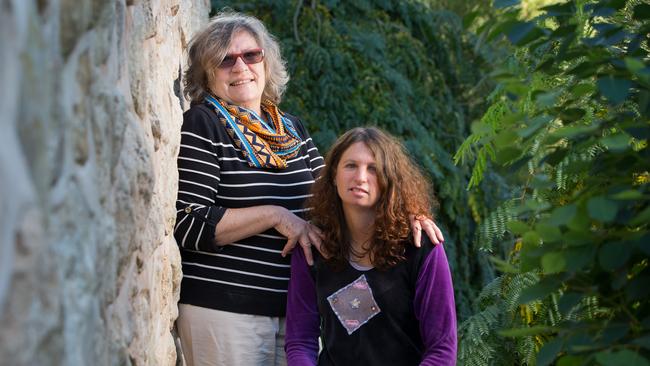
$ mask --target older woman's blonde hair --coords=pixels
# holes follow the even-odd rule
[[[261,21],[254,17],[240,13],[228,11],[224,11],[212,18],[204,29],[200,31],[191,39],[188,57],[188,66],[184,75],[184,94],[190,99],[193,104],[202,102],[206,95],[210,93],[209,84],[214,77],[214,72],[227,54],[233,36],[242,30],[251,34],[264,51],[265,56],[264,63],[266,78],[266,83],[262,98],[270,100],[279,105],[289,79],[284,60],[282,59],[279,44],[276,40],[267,30]]]

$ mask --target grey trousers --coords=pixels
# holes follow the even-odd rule
[[[284,349],[285,323],[284,317],[272,317],[233,313],[179,303],[179,316],[176,322],[183,352],[187,366],[286,366],[286,357]]]

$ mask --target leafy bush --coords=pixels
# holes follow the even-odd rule
[[[516,1],[494,1],[500,8],[499,21],[485,25],[494,41],[504,34],[512,47],[512,56],[491,74],[499,83],[491,98],[492,104],[483,118],[472,126],[472,133],[455,155],[456,162],[474,162],[469,188],[476,188],[487,173],[495,171],[507,176],[512,195],[497,211],[486,218],[492,227],[480,230],[483,240],[477,244],[485,250],[496,252],[493,261],[503,274],[485,287],[477,300],[478,312],[461,325],[460,363],[467,365],[509,364],[546,365],[650,365],[650,293],[645,286],[649,283],[650,223],[650,154],[647,143],[650,136],[650,71],[649,62],[650,4],[631,0],[571,1],[545,7],[540,15],[531,20],[522,19]]]

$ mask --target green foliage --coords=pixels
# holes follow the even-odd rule
[[[318,1],[261,1],[240,2],[230,7],[259,17],[280,40],[291,78],[281,109],[301,117],[321,151],[325,152],[338,135],[350,128],[363,125],[377,125],[401,138],[413,157],[432,179],[440,206],[436,220],[445,233],[445,246],[455,284],[458,315],[462,319],[473,313],[472,302],[481,285],[494,277],[486,255],[472,247],[476,215],[494,207],[502,186],[497,176],[487,178],[489,187],[468,206],[469,194],[465,189],[471,172],[468,167],[455,165],[451,153],[457,150],[469,132],[470,122],[483,114],[485,98],[491,87],[486,78],[480,44],[473,35],[465,30],[461,17],[443,9],[434,2],[410,0]],[[230,4],[222,1],[212,1],[214,10]],[[474,9],[468,6],[459,9]]]
[[[474,162],[469,188],[481,189],[488,173],[497,172],[507,177],[513,204],[509,209],[513,218],[503,225],[492,217],[505,217],[499,210],[483,215],[493,228],[489,238],[507,241],[509,247],[492,261],[504,273],[486,287],[477,302],[479,312],[461,324],[459,363],[467,365],[509,364],[524,365],[646,365],[650,357],[650,294],[645,287],[649,279],[650,223],[650,152],[647,145],[650,134],[650,47],[647,36],[650,31],[650,5],[633,0],[579,0],[547,6],[536,19],[522,20],[516,1],[495,1],[501,8],[498,20],[483,26],[495,42],[503,42],[503,35],[511,45],[512,55],[498,65],[492,75],[499,83],[491,97],[492,105],[481,119],[472,126],[472,132],[454,156],[457,163]],[[531,278],[531,283],[516,283],[517,290],[504,285]],[[478,244],[491,248],[492,241],[482,239]],[[472,347],[480,347],[480,356],[471,355]]]
[[[513,210],[514,204],[514,200],[509,200],[500,205],[489,214],[480,224],[477,232],[478,236],[477,242],[480,250],[489,252],[493,252],[494,246],[497,241],[503,243],[508,229],[506,224],[512,222],[515,216]]]
[[[477,303],[480,310],[462,323],[458,331],[460,339],[458,357],[459,364],[480,366],[495,365],[509,365],[516,364],[516,360],[523,360],[534,361],[536,347],[539,342],[535,336],[536,333],[531,333],[520,339],[510,338],[519,332],[522,326],[528,324],[535,314],[541,314],[548,313],[541,303],[519,305],[518,299],[523,289],[535,284],[539,279],[538,275],[531,273],[497,277],[485,286],[477,298]],[[503,334],[496,331],[501,329],[506,330]]]

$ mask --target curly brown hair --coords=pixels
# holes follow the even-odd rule
[[[376,206],[376,213],[372,245],[369,249],[370,259],[374,267],[381,269],[389,268],[404,259],[405,244],[411,239],[411,228],[409,215],[421,215],[432,216],[431,209],[435,202],[431,186],[419,169],[408,156],[402,144],[389,134],[375,127],[359,127],[348,131],[337,140],[326,156],[326,164],[312,188],[312,197],[307,200],[307,207],[312,207],[308,215],[313,224],[321,228],[325,236],[321,249],[329,257],[328,262],[336,268],[341,268],[347,263],[351,250],[351,237],[344,218],[342,204],[335,185],[338,164],[345,151],[352,145],[358,142],[363,142],[373,154],[375,159],[380,196]]]

